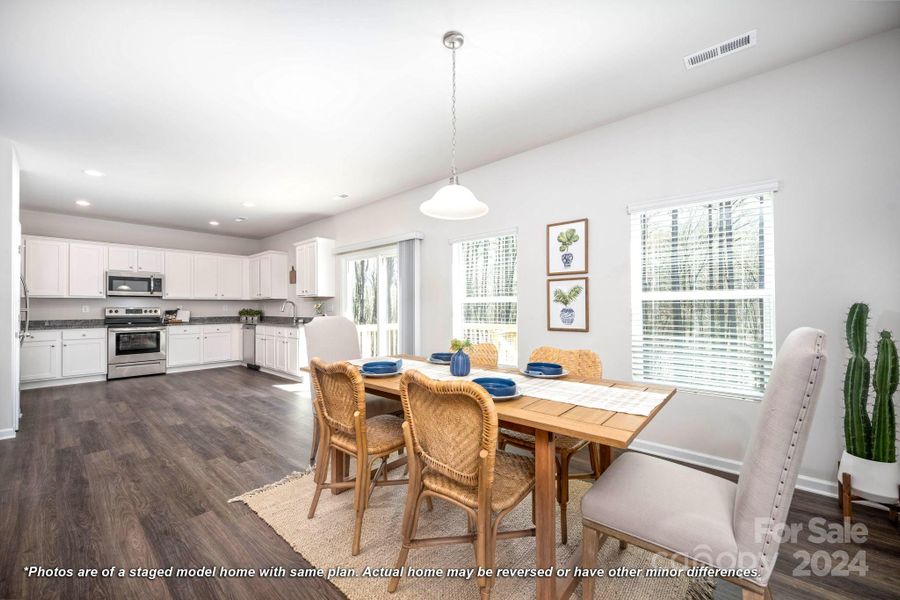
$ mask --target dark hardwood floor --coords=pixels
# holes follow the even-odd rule
[[[17,439],[0,442],[0,599],[58,599],[149,598],[172,599],[344,598],[340,592],[324,579],[206,578],[153,580],[112,577],[26,577],[26,566],[75,568],[199,566],[234,567],[309,566],[242,503],[228,504],[227,499],[305,468],[311,433],[311,416],[306,386],[239,367],[27,391],[22,394],[24,418]],[[883,512],[858,505],[857,518],[869,528],[865,544],[814,545],[803,532],[797,543],[783,543],[772,586],[776,598],[900,598],[900,537]],[[794,578],[791,573],[800,562],[794,553],[822,550],[866,551],[867,576]],[[834,500],[798,491],[788,521],[805,524],[819,515],[837,524],[841,515]],[[730,595],[724,584],[716,597]]]

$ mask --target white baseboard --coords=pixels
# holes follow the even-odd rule
[[[0,440],[9,439],[15,438],[16,434],[15,430],[11,428],[5,429],[0,430]]]
[[[20,390],[26,390],[53,387],[63,386],[102,381],[106,381],[106,373],[102,374],[78,377],[71,377],[29,382],[24,382],[20,384]]]
[[[259,371],[262,372],[273,375],[288,379],[302,383],[304,380],[303,376],[289,374],[284,372],[269,369],[264,367],[260,367]]]
[[[244,363],[237,361],[229,361],[225,362],[213,363],[205,364],[191,365],[176,367],[167,367],[166,374],[173,373],[171,374],[202,370],[238,366],[244,365]]]
[[[630,449],[658,456],[734,474],[739,473],[742,465],[740,461],[716,456],[643,440],[636,440],[631,444]],[[829,497],[837,498],[837,483],[799,474],[796,487],[802,490]]]

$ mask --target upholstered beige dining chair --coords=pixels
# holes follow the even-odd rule
[[[349,319],[339,316],[330,316],[326,317],[317,317],[303,327],[307,346],[307,356],[311,358],[316,357],[326,362],[360,359],[361,354],[357,329],[355,324]],[[402,410],[399,401],[368,394],[366,394],[366,413],[369,417],[384,414],[400,414]],[[314,419],[314,426],[309,463],[315,464],[319,440],[318,420]],[[314,388],[311,393],[316,394]]]
[[[400,389],[405,418],[403,429],[409,462],[409,484],[402,528],[402,546],[396,564],[398,569],[405,565],[410,549],[448,544],[473,543],[478,568],[495,569],[496,543],[499,535],[505,539],[535,535],[535,528],[498,533],[499,525],[505,516],[534,490],[534,458],[497,451],[498,420],[493,400],[483,388],[469,381],[434,381],[413,370],[405,373],[401,378]],[[416,538],[420,503],[424,498],[439,498],[459,507],[467,514],[469,526],[467,535],[436,538]],[[490,598],[492,578],[478,577],[482,600]],[[387,590],[394,593],[399,585],[400,577],[393,577]]]
[[[567,544],[567,506],[569,495],[569,479],[597,479],[611,460],[611,448],[571,437],[561,435],[556,437],[557,483],[557,499],[560,509],[561,542]],[[550,362],[562,365],[572,377],[591,378],[602,378],[602,364],[597,354],[589,350],[566,350],[543,345],[532,352],[528,362]],[[534,452],[535,448],[535,439],[533,435],[502,429],[500,435],[500,449],[510,445]],[[588,445],[591,471],[586,473],[569,473],[569,467],[572,457]]]
[[[363,379],[357,368],[345,362],[326,363],[314,357],[309,365],[315,390],[316,416],[319,422],[320,446],[324,458],[317,462],[315,473],[316,490],[307,517],[313,519],[322,489],[355,489],[354,508],[356,515],[351,551],[354,556],[359,553],[362,522],[372,488],[381,485],[405,485],[408,480],[378,479],[391,466],[386,463],[388,456],[404,447],[401,418],[394,415],[381,415],[367,418]],[[356,477],[353,481],[325,483],[329,462],[336,459],[338,452],[356,459]],[[373,465],[378,458],[383,462],[372,476]]]
[[[789,334],[778,353],[737,483],[659,458],[633,452],[622,454],[582,499],[584,543],[582,565],[587,568],[596,568],[598,548],[606,535],[689,565],[756,570],[755,574],[744,578],[724,577],[743,587],[743,598],[758,600],[770,597],[768,583],[774,567],[781,538],[779,534],[787,516],[826,366],[825,335],[820,329],[800,328]],[[593,598],[594,580],[583,580],[583,598]]]

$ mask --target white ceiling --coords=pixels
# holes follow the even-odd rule
[[[900,25],[899,3],[819,0],[723,0],[368,1],[351,0],[273,1],[4,0],[0,5],[0,134],[16,141],[23,170],[23,207],[257,238],[445,177],[448,157],[449,53],[440,43],[444,31],[457,28],[467,36],[459,56],[459,164],[463,171],[631,114],[746,77]],[[682,56],[756,28],[759,46],[686,72]],[[90,167],[107,176],[92,179],[81,172]],[[89,209],[75,207],[77,197],[93,202]],[[351,194],[348,200],[333,200],[336,193]],[[231,220],[240,214],[250,220],[239,224]]]

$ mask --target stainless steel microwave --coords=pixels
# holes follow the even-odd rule
[[[159,273],[154,273],[123,271],[107,271],[107,296],[146,297],[163,297],[163,290],[164,276]]]

